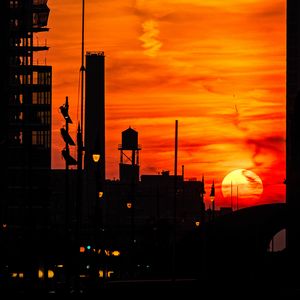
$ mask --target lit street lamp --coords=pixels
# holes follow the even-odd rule
[[[94,151],[91,156],[92,156],[93,161],[95,164],[95,180],[96,196],[97,194],[96,201],[96,218],[100,218],[100,224],[102,227],[102,214],[100,205],[99,200],[99,199],[103,198],[104,194],[102,180],[100,170],[99,171],[100,165],[100,160],[101,156],[98,150],[99,149],[95,149],[95,153]]]
[[[95,163],[99,162],[100,158],[100,154],[94,153],[92,155],[93,160]]]
[[[61,152],[63,157],[65,161],[66,170],[65,187],[65,235],[67,246],[65,250],[65,257],[66,279],[66,284],[69,289],[71,274],[70,272],[71,268],[73,256],[72,245],[70,233],[70,213],[72,210],[70,209],[69,188],[69,165],[77,165],[77,161],[70,155],[69,145],[75,146],[75,143],[69,134],[69,124],[72,124],[72,121],[70,117],[68,112],[69,108],[68,97],[67,97],[64,105],[60,106],[60,110],[64,118],[65,122],[65,128],[61,128],[60,132],[63,139],[65,143],[65,147]],[[72,255],[69,254],[72,253]]]

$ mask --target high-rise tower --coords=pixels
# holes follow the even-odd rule
[[[0,28],[1,52],[0,69],[1,75],[0,98],[0,128],[1,132],[0,141],[0,162],[2,174],[5,180],[1,182],[1,223],[15,228],[22,227],[22,231],[30,222],[33,227],[38,226],[35,219],[42,218],[38,209],[46,206],[48,174],[51,168],[51,111],[52,67],[45,64],[45,59],[41,59],[43,51],[48,50],[48,45],[40,40],[37,34],[48,31],[47,24],[50,10],[47,5],[47,0],[1,0],[0,15],[1,24]],[[38,62],[38,52],[40,58]]]
[[[11,261],[24,271],[24,277],[28,279],[34,278],[38,262],[45,254],[48,245],[50,197],[49,187],[51,166],[51,110],[52,68],[46,62],[43,51],[48,50],[46,43],[42,41],[43,33],[48,31],[47,25],[49,12],[46,0],[0,0],[0,70],[1,74],[0,87],[0,164],[1,168],[0,195],[0,242],[2,246],[0,250],[0,266],[6,265],[10,274],[13,268]]]
[[[91,156],[96,153],[100,155],[100,160],[98,165],[102,180],[105,180],[105,59],[104,52],[87,52],[86,57],[86,79],[85,92],[86,90],[85,103],[85,152],[84,167],[86,171],[93,170],[95,165]]]
[[[85,148],[84,165],[84,171],[86,176],[88,201],[85,205],[84,219],[87,221],[92,217],[100,201],[105,197],[104,191],[105,179],[105,59],[104,52],[87,52],[86,55],[85,102],[84,144]]]
[[[300,118],[300,2],[297,0],[287,0],[287,51],[286,55],[287,59],[286,72],[286,196],[289,215],[288,214],[287,247],[293,262],[293,265],[300,266],[300,260],[299,256],[300,250],[300,220],[299,216],[300,210],[300,194],[299,190],[300,174],[300,140],[299,136]]]

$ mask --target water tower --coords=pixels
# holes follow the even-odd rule
[[[139,180],[139,150],[141,150],[140,146],[138,143],[138,132],[130,127],[122,132],[122,143],[118,149],[120,152],[120,156],[119,173],[120,181],[124,183],[137,183]]]

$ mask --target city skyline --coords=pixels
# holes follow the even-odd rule
[[[141,147],[141,174],[156,174],[165,169],[173,170],[174,144],[174,120],[179,119],[179,142],[178,165],[185,165],[185,176],[201,178],[203,173],[206,181],[206,196],[213,179],[216,185],[216,201],[229,205],[228,201],[223,201],[219,185],[228,173],[236,169],[248,169],[259,175],[263,182],[264,192],[258,202],[250,202],[249,205],[285,201],[285,187],[283,183],[285,176],[285,1],[225,1],[212,1],[208,4],[203,1],[166,1],[114,1],[86,1],[86,51],[103,50],[106,56],[106,148],[107,178],[118,178],[119,154],[117,148],[121,138],[121,132],[130,126],[139,132]],[[65,0],[63,6],[53,0],[49,0],[52,12],[49,21],[50,33],[46,34],[49,48],[46,61],[53,66],[53,131],[52,168],[64,168],[64,162],[60,155],[63,144],[59,132],[63,122],[58,109],[68,94],[70,101],[70,113],[74,121],[78,120],[80,55],[81,29],[81,4]]]

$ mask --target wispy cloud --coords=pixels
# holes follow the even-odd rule
[[[158,28],[158,22],[155,20],[151,19],[146,21],[142,24],[143,31],[143,35],[139,38],[143,43],[142,47],[145,49],[144,52],[147,56],[153,57],[157,56],[158,52],[162,46],[162,43],[156,38],[158,37],[160,32]]]

